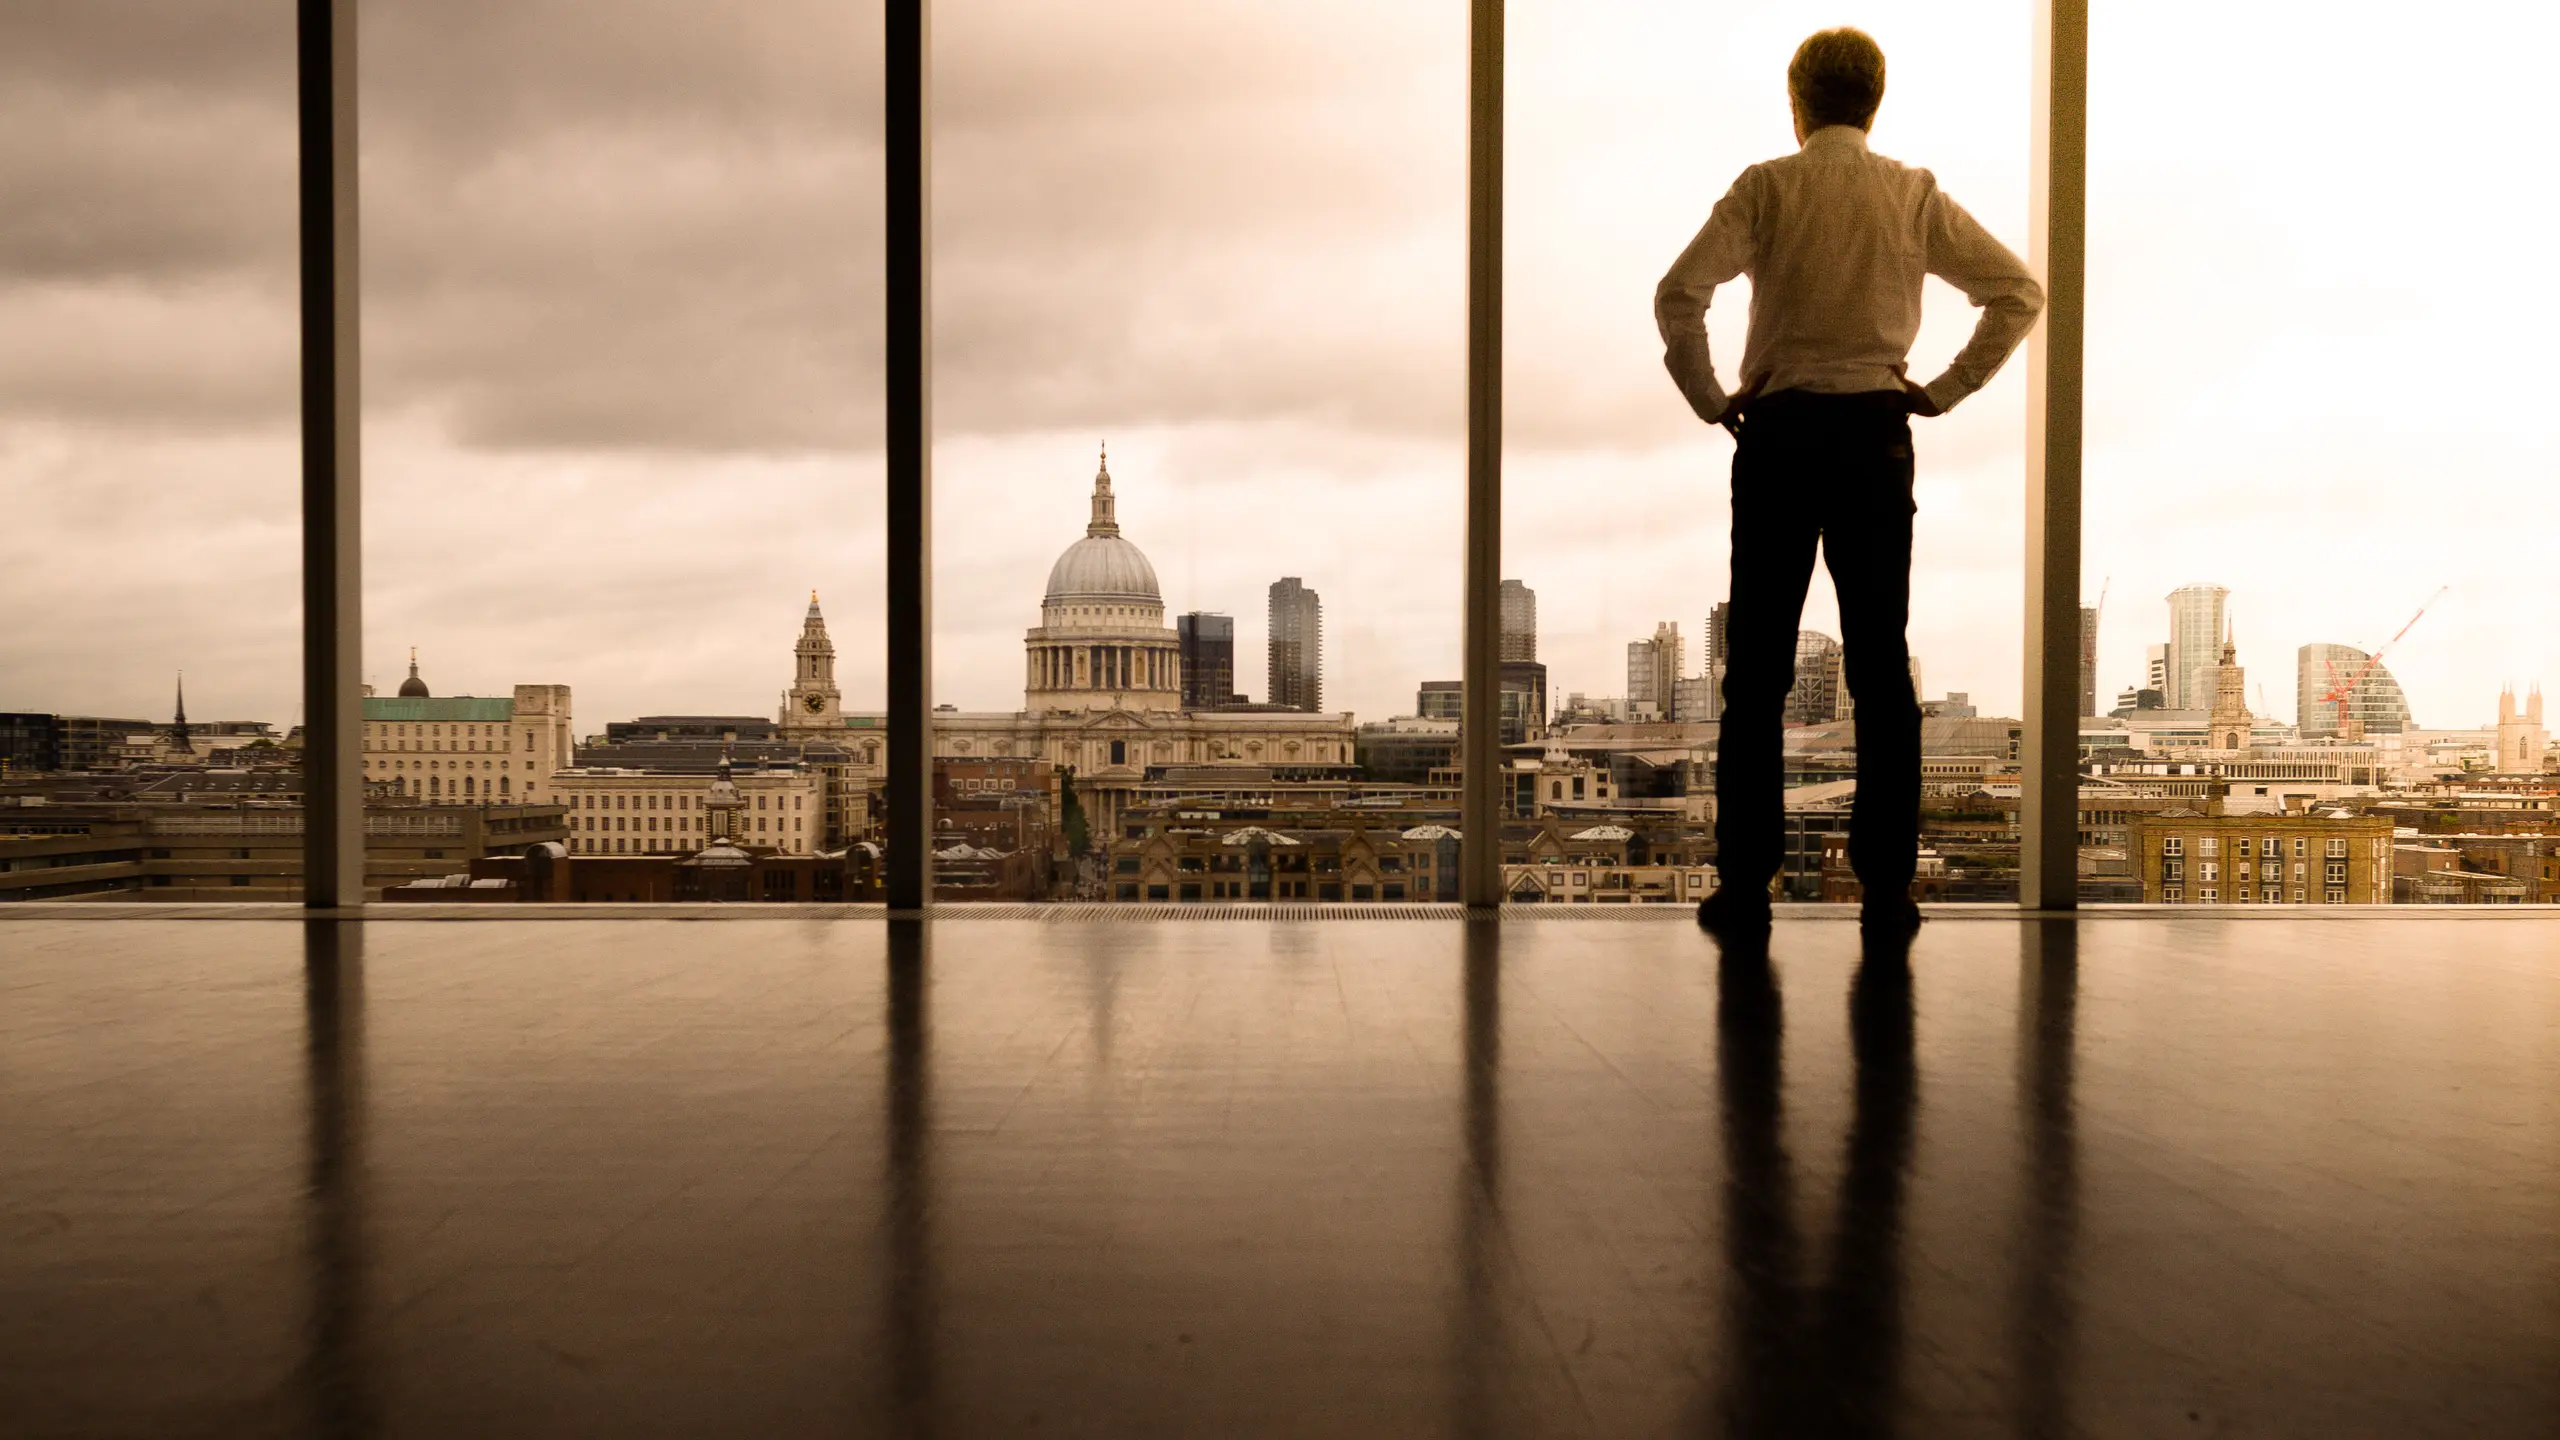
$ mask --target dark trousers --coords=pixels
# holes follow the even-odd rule
[[[1819,541],[1838,595],[1846,682],[1854,704],[1857,779],[1848,854],[1868,896],[1907,895],[1916,859],[1920,757],[1919,712],[1909,673],[1906,632],[1913,536],[1913,453],[1905,398],[1899,391],[1830,395],[1790,390],[1757,399],[1741,418],[1732,478],[1732,577],[1716,781],[1719,883],[1748,891],[1765,886],[1780,869],[1784,839],[1782,731],[1786,698],[1794,680],[1798,627]]]

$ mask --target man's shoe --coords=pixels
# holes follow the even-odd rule
[[[1907,897],[1869,899],[1861,906],[1860,925],[1863,933],[1878,938],[1906,938],[1916,932],[1923,922],[1923,917],[1916,904]]]
[[[1765,934],[1771,926],[1772,908],[1765,892],[1754,893],[1728,887],[1719,889],[1697,905],[1697,919],[1701,927],[1718,936]]]

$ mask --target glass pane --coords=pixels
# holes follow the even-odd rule
[[[0,47],[0,106],[11,140],[0,160],[0,425],[0,728],[0,900],[229,901],[299,899],[299,572],[292,7],[152,7],[99,3],[12,17]]]
[[[1178,7],[1119,19],[1035,4],[950,7],[937,30],[936,678],[939,893],[947,899],[1334,901],[1417,899],[1440,886],[1439,842],[1403,835],[1455,817],[1449,782],[1370,786],[1359,765],[1362,722],[1406,712],[1416,681],[1457,673],[1463,338],[1465,15],[1445,7]]]
[[[2560,868],[2547,859],[2551,754],[2535,686],[2560,673],[2560,517],[2549,502],[2545,389],[2535,343],[2560,320],[2560,301],[2540,282],[2548,205],[2520,139],[2540,118],[2530,87],[2485,82],[2484,54],[2541,54],[2560,34],[2547,6],[2491,5],[2381,25],[2180,3],[2105,9],[2092,31],[2087,585],[2108,598],[2096,649],[2100,717],[2089,722],[2090,790],[2123,897],[2175,903],[2492,903],[2560,899]]]
[[[1838,19],[1822,6],[1601,8],[1521,7],[1511,15],[1504,568],[1535,592],[1536,643],[1552,728],[1510,748],[1513,831],[1506,843],[1506,887],[1518,902],[1688,901],[1708,890],[1730,583],[1732,438],[1695,417],[1665,373],[1650,306],[1656,284],[1745,166],[1795,152],[1785,73],[1798,43]],[[1924,710],[1920,899],[2006,901],[2016,897],[2024,354],[1943,418],[1914,420],[1917,508],[1907,637]],[[1872,30],[1888,61],[1889,87],[1872,129],[1873,151],[1934,172],[1941,187],[2016,253],[2026,252],[2029,32],[2022,9],[1970,0]],[[1837,603],[1829,577],[1817,567],[1801,618],[1783,740],[1784,836],[1777,894],[1802,901],[1860,897],[1845,845],[1858,748]],[[1958,290],[1931,278],[1908,373],[1927,381],[1961,348],[1978,314]],[[1705,318],[1720,376],[1738,387],[1752,289],[1747,275],[1717,289]]]
[[[368,406],[366,727],[371,881],[388,901],[798,902],[877,899],[872,807],[884,696],[880,315],[879,20],[857,8],[742,8],[705,4],[478,10],[465,23],[432,8],[367,10],[364,38]]]

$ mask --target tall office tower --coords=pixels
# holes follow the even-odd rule
[[[1697,722],[1720,718],[1720,703],[1706,675],[1685,677],[1679,681],[1674,712],[1676,718],[1684,722]]]
[[[2169,685],[2169,647],[2165,644],[2147,646],[2145,679],[2141,687],[2157,692],[2160,697],[2160,704],[2165,708]]]
[[[1501,744],[1513,745],[1538,737],[1548,726],[1547,668],[1536,661],[1502,662],[1498,668],[1498,727]],[[1417,690],[1415,715],[1423,719],[1463,721],[1464,683],[1457,680],[1423,681]]]
[[[1711,720],[1720,717],[1722,701],[1721,689],[1728,657],[1729,602],[1717,602],[1711,608],[1706,620],[1703,644],[1702,671],[1709,702],[1706,714],[1693,718]]]
[[[2392,674],[2365,651],[2351,646],[2315,642],[2299,648],[2297,664],[2297,728],[2302,739],[2356,738],[2374,734],[2401,734],[2415,727],[2406,697]],[[2339,704],[2327,697],[2340,688],[2347,689],[2343,715]]]
[[[1547,667],[1536,661],[1511,661],[1498,666],[1500,740],[1503,745],[1519,744],[1543,734],[1548,725],[1549,704]]]
[[[1228,704],[1234,695],[1234,622],[1231,616],[1216,612],[1192,612],[1177,616],[1178,663],[1180,668],[1182,707],[1186,710],[1202,710]]]
[[[1310,712],[1321,710],[1321,602],[1318,593],[1306,588],[1299,577],[1285,577],[1270,587],[1267,651],[1268,701],[1274,705]]]
[[[2220,586],[2197,584],[2180,587],[2166,598],[2171,610],[2164,706],[2171,709],[2209,709],[2215,700],[2215,678],[2226,621],[2225,604],[2230,591]]]
[[[1806,630],[1799,632],[1794,671],[1794,679],[1786,699],[1784,717],[1789,724],[1821,724],[1840,719],[1840,703],[1844,695],[1841,643],[1823,633]]]
[[[1518,580],[1501,580],[1499,590],[1500,630],[1498,661],[1506,663],[1537,661],[1537,609],[1536,592]]]
[[[1629,643],[1627,697],[1631,711],[1644,718],[1671,720],[1683,718],[1679,712],[1684,657],[1682,640],[1676,622],[1659,622],[1652,638]]]
[[[2080,613],[2080,715],[2085,718],[2098,714],[2097,660],[2099,612],[2096,607],[2083,606]]]

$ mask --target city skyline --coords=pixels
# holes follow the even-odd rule
[[[876,9],[777,2],[737,16],[674,3],[626,6],[607,44],[580,7],[524,4],[367,11],[367,656],[378,684],[414,642],[465,688],[556,675],[609,715],[671,706],[761,713],[775,688],[746,643],[781,599],[815,586],[834,598],[848,704],[880,703]],[[1261,586],[1301,573],[1331,610],[1327,703],[1372,718],[1403,712],[1415,680],[1457,673],[1463,322],[1463,17],[1353,4],[1259,11],[987,5],[955,9],[937,24],[937,690],[964,708],[1003,703],[1030,569],[1078,508],[1088,447],[1111,434],[1171,604],[1238,615],[1240,654],[1260,656]],[[2478,202],[2470,264],[2527,274],[2532,212],[2471,137],[2521,99],[2455,95],[2459,35],[2403,26],[2292,36],[2281,18],[2169,4],[2114,18],[2092,62],[2087,586],[2115,577],[2097,670],[2101,704],[2141,675],[2148,597],[2216,576],[2262,677],[2308,643],[2374,647],[2439,583],[2455,588],[2389,664],[2423,720],[2478,725],[2497,686],[2560,677],[2560,582],[2533,559],[2560,546],[2519,341],[2554,301],[2528,288],[2486,313],[2370,256],[2418,253],[2412,215],[2338,215],[2378,157],[2418,155]],[[150,715],[184,666],[198,713],[292,718],[297,675],[289,10],[104,3],[11,9],[0,57],[0,177],[33,202],[0,223],[0,497],[18,520],[0,540],[0,605],[47,619],[0,637],[0,705]],[[1626,5],[1593,19],[1522,8],[1513,18],[1506,572],[1541,590],[1541,652],[1559,693],[1614,691],[1626,643],[1666,618],[1691,628],[1722,595],[1725,438],[1691,419],[1662,378],[1643,297],[1739,166],[1789,148],[1779,77],[1789,48],[1828,14],[1778,5],[1732,16]],[[2017,711],[2022,381],[2015,366],[1952,416],[1919,426],[1921,514],[1911,641],[1942,687]],[[1876,148],[1923,164],[2013,246],[2025,235],[2025,37],[2000,5],[1875,26],[1894,67]],[[2421,366],[2378,412],[2362,387],[2332,384],[2337,357],[2446,353],[2474,357],[2458,378]],[[2272,175],[2226,134],[2281,127],[2306,106],[2333,114],[2331,144]],[[2312,46],[2289,94],[2252,83],[2245,57],[2296,40]],[[1936,290],[1913,368],[1949,353],[1970,314]],[[1740,287],[1710,314],[1723,355],[1739,354]],[[2528,45],[2560,22],[2519,6],[2501,21]],[[1837,631],[1827,584],[1816,583],[1805,626]],[[2230,44],[2188,43],[2207,12]]]
[[[1686,649],[1675,622],[1658,622],[1653,634],[1627,643],[1628,668],[1620,694],[1597,688],[1575,691],[1559,687],[1555,694],[1579,693],[1595,699],[1646,700],[1650,695],[1640,695],[1633,664],[1636,652],[1666,645],[1674,646],[1665,664],[1666,672],[1686,685],[1706,682],[1707,674],[1691,675],[1686,671]],[[2251,689],[2249,701],[2253,716],[2305,731],[2305,739],[2326,735],[2327,729],[2305,710],[2313,691],[2312,669],[2301,669],[2289,712],[2267,700],[2264,679]],[[2389,668],[2378,663],[2378,656],[2351,646],[2314,642],[2297,648],[2298,664],[2308,667],[2317,655],[2333,655],[2371,666],[2371,682],[2391,696],[2386,705],[2397,705],[2400,716],[2407,717],[2411,710]],[[2199,583],[2182,586],[2163,598],[2170,608],[2170,620],[2162,633],[2175,633],[2182,624],[2202,623],[2193,619],[2181,620],[2183,597],[2210,592],[2209,618],[2226,631],[2236,629],[2223,604],[2227,588]],[[1182,628],[1199,621],[1223,627],[1214,642],[1225,651],[1228,675],[1232,675],[1236,632],[1234,616],[1214,611],[1190,611],[1178,616]],[[753,708],[722,708],[660,702],[655,707],[655,713],[710,714],[755,714]],[[114,712],[105,708],[84,709],[69,705],[0,706],[0,710],[104,716]],[[1502,581],[1505,597],[1522,596],[1528,613],[1534,616],[1535,590],[1516,578]],[[408,646],[406,682],[398,692],[406,695],[419,685],[419,646]],[[2484,724],[2453,722],[2431,725],[2411,721],[2412,728],[2439,730],[2486,730],[2495,728],[2495,718]],[[175,672],[176,696],[175,722],[184,727],[184,669]],[[1536,630],[1516,631],[1505,625],[1505,644],[1511,644],[1515,636],[1533,652],[1536,646]],[[1706,652],[1714,643],[1715,614],[1711,613],[1700,642],[1702,666]],[[1184,678],[1184,708],[1217,703],[1196,699],[1187,669]],[[2097,612],[2093,607],[2082,607],[2084,649]],[[2122,707],[2106,700],[2107,688],[2101,679],[2098,718],[2104,718],[2109,710]],[[1368,719],[1404,718],[1420,712],[1414,708],[1367,715]],[[804,623],[814,622],[820,606],[818,593],[812,590]],[[119,717],[159,723],[159,717],[144,708]],[[368,669],[365,683],[369,693],[389,693],[391,687],[377,684],[372,671]],[[853,699],[843,703],[847,711],[875,711],[880,707]],[[242,717],[282,728],[299,721],[283,721],[270,716]],[[2180,696],[2163,692],[2164,708],[2203,708],[2178,703]],[[1838,639],[1825,632],[1809,628],[1803,634],[1808,638],[1818,636],[1836,648]],[[1296,577],[1287,577],[1270,587],[1269,594],[1276,597],[1284,586],[1296,585]],[[2141,687],[2141,676],[2116,690],[2119,698]],[[2175,644],[2146,645],[2148,651],[2175,651]],[[790,686],[775,691],[785,697],[784,714],[788,720]],[[1914,655],[1914,687],[1920,686],[1919,658]],[[2338,678],[2324,669],[2321,688]],[[1316,597],[1311,588],[1297,592],[1310,602]],[[2209,685],[2213,665],[2208,660],[2203,671]],[[2513,688],[2518,682],[2502,679],[2501,689]],[[2538,678],[2522,682],[2527,688],[2538,688]],[[1682,720],[1714,717],[1684,714]],[[2217,640],[2211,650],[2218,657],[2221,645]],[[1192,643],[1186,633],[1181,640],[1186,648]],[[1919,699],[1930,699],[1925,690],[1919,690]],[[1719,602],[1716,612],[1726,608]]]

